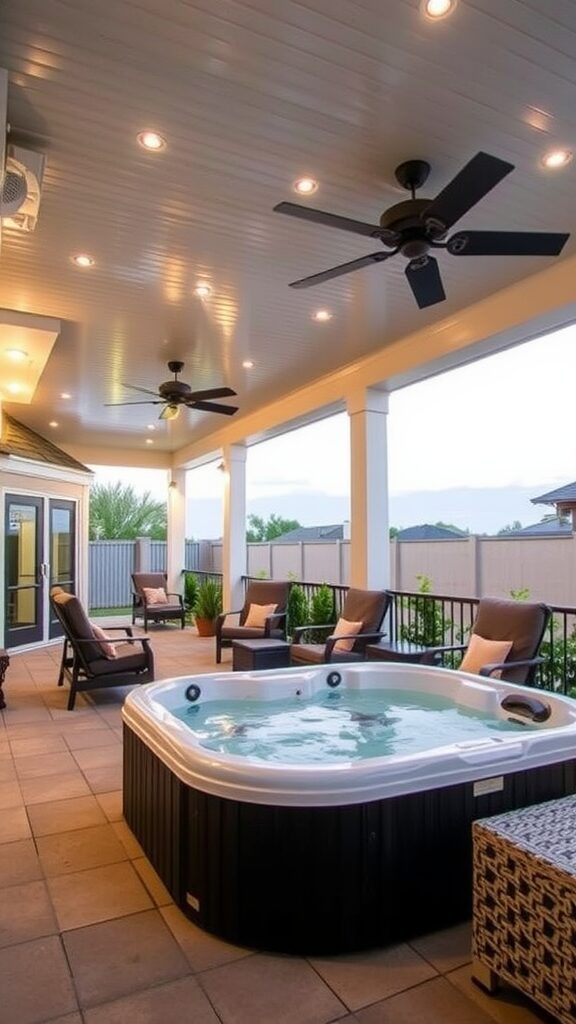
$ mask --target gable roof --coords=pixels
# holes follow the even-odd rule
[[[461,539],[468,536],[465,532],[457,529],[433,525],[434,524],[420,524],[399,531],[396,535],[396,540],[404,541],[407,540],[449,540]]]
[[[572,531],[572,523],[568,520],[554,517],[543,522],[536,523],[519,529],[509,531],[505,536],[542,536],[564,534],[570,534]]]
[[[559,502],[571,502],[576,503],[576,482],[572,482],[557,489],[535,498],[530,501],[535,504],[548,504],[553,505]]]
[[[0,455],[13,455],[23,459],[52,465],[56,467],[69,469],[84,473],[91,474],[91,470],[48,440],[4,412],[2,420],[2,435],[0,441]]]
[[[342,540],[344,532],[342,524],[334,524],[332,525],[326,525],[306,527],[299,527],[289,531],[274,539],[274,543],[288,543],[308,541],[338,540]]]

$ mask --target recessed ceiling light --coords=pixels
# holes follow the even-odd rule
[[[154,443],[153,439],[149,438],[147,438],[145,443],[149,445],[151,445]]]
[[[59,396],[63,399],[68,400],[72,398],[71,394],[67,392],[64,392]]]
[[[52,428],[57,428],[59,425],[60,424],[56,421],[53,420],[49,422],[49,426]]]
[[[309,195],[315,193],[318,188],[318,182],[314,179],[310,177],[304,177],[295,181],[293,185],[294,190],[300,194],[305,195]]]
[[[157,152],[166,148],[166,140],[163,136],[156,132],[151,130],[145,130],[137,134],[138,141],[141,147],[149,151]]]
[[[246,369],[250,369],[254,367],[254,362],[251,360],[247,359],[242,362],[242,367]]]
[[[326,322],[332,319],[333,315],[329,310],[325,309],[318,309],[313,315],[313,319],[318,322]]]
[[[211,295],[212,291],[211,287],[206,283],[200,282],[195,286],[194,290],[194,294],[198,297],[202,299],[208,298]]]
[[[438,20],[447,16],[453,12],[456,6],[456,0],[425,0],[422,4],[422,10],[426,17],[432,20]]]
[[[155,431],[156,427],[154,424],[148,424],[146,428],[150,431]]]
[[[83,268],[88,268],[94,266],[95,262],[94,258],[87,254],[78,254],[72,257],[72,262],[77,266]]]
[[[549,169],[558,169],[566,166],[572,160],[573,156],[572,152],[566,149],[558,149],[554,150],[551,150],[544,154],[542,161],[543,166]]]
[[[7,391],[12,394],[17,394],[21,392],[22,388],[20,384],[16,382],[11,382],[7,384]]]
[[[26,351],[16,348],[5,349],[5,354],[14,362],[21,362],[28,358],[28,354]]]

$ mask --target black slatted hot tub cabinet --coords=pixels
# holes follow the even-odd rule
[[[470,782],[345,806],[271,806],[214,796],[185,784],[125,723],[124,786],[124,814],[129,825],[176,902],[196,924],[230,942],[250,947],[302,954],[335,953],[396,942],[470,918],[472,905],[472,824],[473,820],[576,792],[576,760],[505,774],[493,787]]]

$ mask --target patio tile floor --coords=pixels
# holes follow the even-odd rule
[[[120,709],[126,690],[116,689],[79,697],[75,712],[66,712],[67,689],[56,686],[61,649],[59,645],[12,656],[5,684],[7,707],[0,720],[0,1024],[123,1024],[128,1021],[162,1024],[377,1024],[537,1024],[551,1019],[510,989],[491,999],[470,983],[469,925],[464,925],[402,945],[345,956],[306,959],[238,948],[196,928],[176,907],[121,817]],[[151,626],[158,678],[215,671],[214,641],[171,626]],[[231,667],[230,652],[225,652],[222,671]]]

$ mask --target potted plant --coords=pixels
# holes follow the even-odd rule
[[[198,635],[203,636],[215,636],[215,622],[222,609],[222,590],[220,582],[210,578],[206,578],[199,585],[193,611]]]

